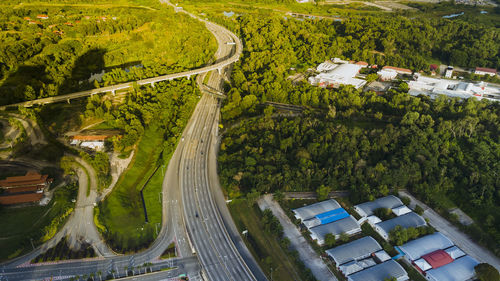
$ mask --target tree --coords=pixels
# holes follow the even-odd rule
[[[377,80],[378,79],[378,75],[375,73],[370,73],[372,74],[368,74],[365,79],[366,79],[367,83],[369,83]]]
[[[500,276],[499,272],[496,268],[489,264],[485,263],[481,263],[477,265],[476,264],[475,270],[477,278],[482,281],[500,281]]]
[[[342,232],[339,237],[339,239],[343,242],[347,242],[349,239],[349,235],[344,232]]]
[[[329,247],[333,247],[335,245],[336,241],[335,235],[331,234],[333,233],[329,233],[325,235],[325,245]]]
[[[415,208],[415,212],[420,215],[423,215],[424,211],[424,210],[420,205],[416,205]]]
[[[318,198],[319,201],[321,201],[325,200],[329,198],[329,194],[331,191],[331,187],[323,185],[321,185],[316,191]]]

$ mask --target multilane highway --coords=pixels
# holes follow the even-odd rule
[[[30,265],[26,256],[1,265],[0,280],[37,280],[59,276],[59,280],[73,276],[101,272],[103,276],[112,275],[116,277],[126,275],[125,268],[136,268],[145,263],[154,262],[153,268],[176,267],[162,276],[172,277],[179,273],[187,273],[194,280],[201,270],[206,280],[266,280],[264,275],[245,247],[230,217],[226,206],[221,204],[224,200],[217,184],[218,180],[215,170],[215,155],[218,118],[220,104],[213,95],[205,94],[200,101],[184,133],[183,140],[178,146],[168,166],[161,193],[163,200],[163,223],[157,239],[149,249],[141,253],[88,260],[81,260],[35,266]],[[237,60],[242,52],[242,45],[238,37],[226,29],[183,11],[181,11],[205,23],[207,28],[213,33],[219,44],[215,64],[196,70],[137,81],[141,85],[203,73],[214,70],[207,85],[211,89],[221,94],[224,68]],[[47,99],[32,101],[18,105],[26,106],[49,103],[130,87],[132,82],[119,85]],[[172,240],[176,243],[179,258],[164,260],[157,260]],[[224,79],[229,79],[227,70]],[[167,0],[162,2],[171,5]],[[211,156],[209,161],[207,150]],[[225,44],[231,41],[235,44]],[[197,258],[191,255],[197,253]]]

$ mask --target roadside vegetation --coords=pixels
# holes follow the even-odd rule
[[[65,237],[58,242],[57,245],[49,249],[35,258],[30,262],[35,263],[40,263],[52,261],[56,261],[72,259],[78,259],[95,257],[96,255],[94,250],[91,245],[85,242],[81,242],[80,249],[76,250],[69,248],[68,243],[69,243]]]
[[[289,249],[290,240],[283,237],[283,229],[279,222],[270,211],[261,212],[257,205],[250,203],[255,201],[243,199],[238,199],[232,201],[228,206],[234,221],[240,233],[247,229],[248,234],[243,235],[243,240],[253,255],[268,278],[274,280],[315,280],[314,276],[304,265],[300,260],[297,252]]]

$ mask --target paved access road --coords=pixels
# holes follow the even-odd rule
[[[471,256],[475,258],[479,261],[489,263],[500,271],[500,259],[491,253],[491,252],[477,244],[466,235],[426,205],[407,192],[405,191],[399,191],[399,196],[408,196],[411,200],[410,207],[414,208],[416,203],[424,209],[423,217],[429,220],[429,223],[440,232],[449,238],[459,247]]]
[[[283,227],[284,235],[290,240],[292,248],[298,251],[300,259],[311,271],[317,280],[324,281],[330,280],[331,281],[339,281],[319,256],[309,244],[297,228],[291,221],[277,202],[273,200],[273,196],[269,194],[259,198],[258,204],[261,210],[270,209],[275,217],[278,219]]]

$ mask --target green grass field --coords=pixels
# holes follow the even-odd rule
[[[278,242],[273,235],[264,231],[264,226],[261,222],[260,216],[260,212],[256,206],[250,208],[245,200],[233,200],[229,206],[232,217],[236,224],[240,232],[247,229],[249,233],[248,238],[244,238],[245,242],[252,254],[256,259],[263,270],[270,280],[271,266],[273,269],[273,280],[301,280],[300,276],[292,260],[290,260],[287,254],[280,246]]]
[[[105,237],[110,238],[112,233],[121,233],[125,239],[138,239],[141,235],[142,228],[146,225],[145,222],[144,211],[140,196],[140,190],[156,167],[157,163],[157,159],[161,151],[163,140],[163,131],[152,127],[145,131],[145,133],[138,145],[134,158],[129,167],[120,178],[113,191],[105,201],[100,206],[100,223],[107,228],[107,233],[104,233]],[[157,173],[153,176],[145,189],[145,199],[151,226],[155,223],[161,223],[161,205],[158,200],[158,193],[161,189],[161,183],[163,179],[160,168]]]
[[[41,239],[45,232],[45,228],[49,226],[53,220],[55,220],[65,213],[70,208],[75,204],[70,201],[76,197],[76,187],[69,189],[62,187],[56,191],[52,200],[47,206],[35,206],[16,208],[11,208],[3,207],[0,211],[0,224],[2,231],[0,238],[0,261],[13,258],[26,253],[33,249],[29,238],[31,238],[35,247],[42,243]],[[58,224],[52,226],[59,228],[64,225],[65,220],[61,220]]]

